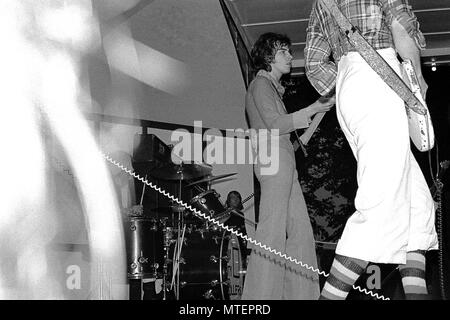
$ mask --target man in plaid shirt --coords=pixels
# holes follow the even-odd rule
[[[356,211],[348,220],[336,249],[336,255],[329,276],[321,294],[321,299],[345,299],[353,285],[370,262],[399,264],[406,299],[424,299],[427,295],[425,276],[425,252],[437,248],[437,236],[434,225],[434,203],[423,175],[410,149],[408,123],[404,103],[371,68],[351,45],[333,17],[325,8],[321,0],[317,0],[313,6],[307,31],[307,41],[305,49],[305,63],[306,73],[311,83],[321,95],[326,95],[336,86],[337,116],[341,127],[351,147],[358,164],[357,170],[358,188],[355,200]],[[411,60],[418,75],[422,94],[426,95],[427,85],[422,75],[420,61],[420,49],[425,48],[425,41],[418,22],[407,0],[335,0],[343,13],[396,72],[400,73],[401,66],[397,58],[397,52],[402,59]]]

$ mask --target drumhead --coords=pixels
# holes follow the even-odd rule
[[[224,231],[222,236],[221,247],[220,272],[221,280],[220,278],[222,296],[224,299],[231,300],[239,300],[241,299],[244,282],[244,278],[245,272],[243,268],[244,266],[242,256],[241,245],[238,237],[234,234]]]

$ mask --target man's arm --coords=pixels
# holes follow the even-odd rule
[[[254,83],[250,98],[253,102],[267,129],[278,129],[280,135],[289,133],[295,129],[308,127],[309,121],[306,114],[301,114],[297,113],[295,117],[293,114],[281,114],[277,109],[277,105],[276,98],[273,92],[273,89],[268,79],[263,78],[257,78]]]
[[[305,60],[305,68],[306,74],[309,80],[314,87],[321,95],[325,95],[331,91],[335,86],[337,71],[335,63],[329,60],[331,49],[320,27],[317,17],[316,8],[313,8],[310,18],[307,30],[307,38],[304,52]]]
[[[422,94],[425,99],[428,87],[423,77],[421,68],[420,57],[420,50],[425,48],[426,44],[425,39],[420,30],[420,26],[413,12],[412,12],[407,0],[382,0],[383,9],[386,14],[388,23],[391,29],[394,41],[394,44],[398,53],[402,58],[411,60],[419,80]]]
[[[251,98],[253,101],[264,123],[268,129],[278,129],[280,135],[289,133],[296,129],[307,128],[310,122],[310,119],[315,113],[328,111],[334,104],[334,100],[330,99],[322,102],[318,100],[306,107],[292,113],[281,114],[277,110],[276,103],[276,99],[268,79],[260,78],[255,80],[254,86]]]
[[[420,51],[415,42],[409,35],[400,23],[395,19],[392,22],[391,29],[393,36],[395,46],[397,51],[402,59],[407,59],[411,60],[418,78],[421,91],[423,98],[424,96],[425,99],[428,87],[422,74],[420,58]]]

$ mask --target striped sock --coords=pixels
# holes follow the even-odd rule
[[[400,265],[399,268],[406,299],[414,299],[414,295],[419,295],[428,294],[427,290],[425,276],[426,276],[425,269],[425,251],[417,251],[407,252],[407,260],[405,265]]]
[[[343,256],[336,254],[336,255],[331,268],[330,274],[321,292],[320,300],[345,300],[353,285],[366,268],[368,264],[368,262],[354,258]]]

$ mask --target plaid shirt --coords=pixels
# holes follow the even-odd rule
[[[311,83],[322,96],[334,89],[337,73],[337,63],[341,57],[351,51],[357,51],[349,44],[345,35],[341,32],[337,23],[328,13],[321,9],[320,4],[316,0],[312,10],[307,31],[307,37],[305,51],[305,64],[306,74]],[[425,39],[419,28],[419,24],[407,0],[337,0],[340,9],[353,25],[358,27],[365,39],[376,49],[395,48],[390,28],[392,20],[395,18],[415,41],[419,48],[425,48]],[[330,61],[331,53],[334,61]]]

